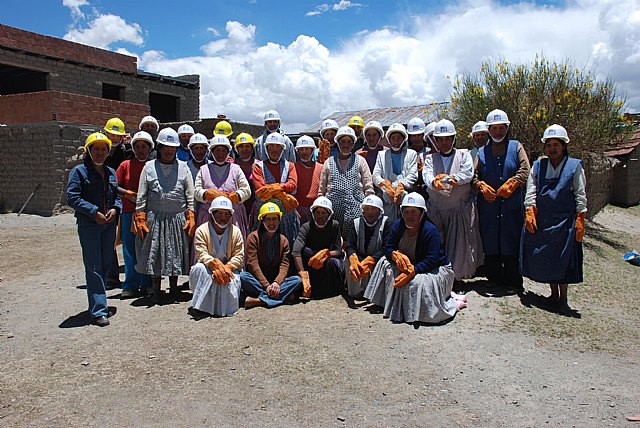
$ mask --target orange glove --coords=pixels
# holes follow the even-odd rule
[[[311,296],[311,285],[309,275],[310,274],[306,271],[300,271],[299,274],[302,280],[303,292],[303,297],[306,298],[310,298]]]
[[[395,288],[399,288],[404,286],[408,284],[415,276],[415,272],[413,272],[408,274],[406,273],[402,273],[395,278],[394,287]]]
[[[421,157],[418,156],[417,163],[418,176],[422,176],[422,172],[423,170],[424,164],[421,158]]]
[[[394,204],[401,202],[401,198],[404,192],[405,188],[405,187],[403,183],[399,183],[395,191],[393,199]]]
[[[434,190],[440,191],[444,191],[445,189],[444,184],[443,186],[442,179],[443,179],[448,176],[445,174],[438,174],[435,178],[432,183]]]
[[[224,285],[229,283],[231,279],[226,269],[225,270],[225,266],[219,259],[215,258],[207,264],[212,271],[212,277],[215,282],[220,285]]]
[[[240,202],[240,198],[237,192],[231,192],[227,194],[227,198],[233,203],[231,204],[239,204]]]
[[[537,206],[528,206],[525,211],[525,227],[528,232],[532,234],[536,233],[537,227],[536,219],[537,211]]]
[[[284,207],[287,212],[295,210],[298,206],[299,205],[297,199],[293,196],[283,192],[277,196],[278,198],[282,203]]]
[[[448,179],[444,181],[448,182],[446,183],[452,186],[457,186],[458,184],[457,180],[451,175],[447,175]]]
[[[131,223],[135,223],[136,232],[140,237],[141,239],[145,239],[146,234],[149,233],[149,230],[146,223],[146,212],[135,212],[133,218],[133,222]]]
[[[195,212],[191,210],[187,210],[185,214],[186,219],[185,224],[182,230],[186,230],[189,236],[189,237],[193,238],[196,228],[195,216]]]
[[[221,196],[225,196],[227,195],[223,192],[219,191],[215,189],[207,189],[204,194],[203,198],[206,202],[210,202],[217,197]]]
[[[315,269],[321,269],[324,265],[326,261],[330,258],[330,250],[326,249],[321,249],[323,250],[318,251],[314,256],[309,259],[308,264],[311,267]]]
[[[368,150],[362,150],[358,152],[359,155],[366,158],[367,154],[368,154]]]
[[[575,227],[576,231],[575,238],[577,242],[582,242],[585,232],[585,212],[576,213]]]
[[[328,140],[324,139],[320,139],[318,145],[319,149],[318,158],[318,163],[319,163],[323,164],[330,156],[330,143]]]
[[[229,263],[228,263],[224,265],[224,268],[226,273],[229,277],[229,281],[235,277],[235,275],[232,271],[236,268],[234,266]]]
[[[350,265],[350,271],[351,277],[354,281],[359,279],[362,278],[363,274],[363,267],[360,262],[356,253],[354,253],[349,257]]]
[[[395,188],[394,190],[389,180],[384,179],[379,185],[379,188],[385,191],[391,200],[393,201],[393,200],[395,196]]]
[[[479,181],[478,184],[478,188],[483,197],[487,202],[491,203],[495,201],[497,197],[495,189],[483,181]]]
[[[377,262],[376,261],[373,257],[369,256],[368,256],[362,260],[361,264],[363,268],[363,272],[362,277],[370,275],[371,269],[373,269],[375,266]]]
[[[520,185],[514,177],[510,178],[497,190],[496,195],[503,198],[509,198],[513,193]]]
[[[136,202],[137,194],[137,193],[130,190],[125,190],[125,193],[124,198],[134,203]]]
[[[392,260],[397,266],[400,271],[404,273],[413,272],[414,268],[408,257],[404,254],[399,251],[392,251]]]
[[[274,183],[272,184],[268,184],[256,190],[256,195],[260,200],[265,201],[274,197],[280,192],[282,191],[282,185],[279,183]]]

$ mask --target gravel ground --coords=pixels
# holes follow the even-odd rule
[[[144,299],[119,301],[119,290],[108,291],[110,305],[118,309],[109,328],[89,326],[81,253],[72,214],[51,217],[0,215],[0,426],[445,426],[632,426],[625,418],[640,414],[638,387],[640,383],[638,326],[640,314],[631,308],[620,311],[615,293],[577,292],[569,297],[578,310],[569,318],[526,303],[547,292],[547,286],[527,283],[529,301],[513,296],[488,298],[481,280],[471,284],[468,307],[445,325],[419,327],[391,322],[363,307],[350,308],[341,297],[286,306],[270,310],[256,307],[229,318],[193,319],[188,313],[190,294],[184,291],[179,302],[150,307]],[[587,231],[584,291],[596,286],[589,281],[628,282],[630,300],[638,298],[637,269],[616,260],[616,266],[599,265],[598,248],[618,254],[620,248],[640,244],[638,210],[605,209]],[[607,241],[597,247],[591,232]],[[623,276],[613,269],[629,269]],[[607,230],[622,230],[610,237]]]

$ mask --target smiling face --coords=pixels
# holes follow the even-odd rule
[[[396,150],[399,150],[402,146],[404,142],[404,135],[398,132],[393,132],[393,133],[389,135],[389,144],[390,142],[392,148]]]
[[[350,154],[354,146],[354,140],[349,136],[346,135],[341,137],[340,138],[338,142],[338,147],[341,154],[346,155]]]
[[[246,160],[250,158],[253,154],[253,145],[249,143],[243,143],[245,144],[236,145],[236,150],[238,154],[238,155],[241,159]]]
[[[269,158],[272,162],[277,162],[279,161],[284,150],[284,146],[280,144],[267,144],[266,147],[267,154]]]
[[[261,219],[267,232],[267,235],[271,236],[275,235],[275,234],[278,229],[280,222],[280,216],[277,214],[267,214]]]
[[[404,207],[402,210],[402,217],[404,221],[407,228],[411,229],[417,227],[420,223],[422,216],[423,211],[417,207]]]
[[[553,164],[560,161],[564,155],[564,151],[565,147],[562,141],[554,138],[555,139],[549,139],[545,141],[543,150],[545,154]]]
[[[476,132],[473,136],[473,140],[475,145],[479,148],[484,146],[488,143],[489,139],[489,134],[485,132]]]

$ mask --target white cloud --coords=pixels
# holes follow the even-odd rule
[[[221,34],[218,30],[212,27],[208,27],[206,30],[206,31],[210,32],[215,35],[213,36],[219,37]]]
[[[120,17],[112,14],[99,15],[84,28],[71,28],[63,37],[64,39],[105,49],[115,42],[127,42],[138,46],[142,46],[144,42],[142,35],[142,29],[139,24],[135,23],[130,24]]]
[[[320,15],[330,10],[335,11],[342,11],[354,7],[362,7],[363,5],[359,3],[352,2],[349,0],[341,0],[337,3],[330,4],[324,3],[316,6],[313,10],[306,13],[305,16],[313,16]]]
[[[307,16],[314,16],[319,15],[329,10],[329,5],[327,4],[320,4],[313,9],[315,10],[310,11],[305,14]]]
[[[208,43],[202,47],[202,51],[207,55],[210,56],[222,54],[226,52],[245,52],[252,48],[256,29],[255,25],[243,25],[242,23],[235,21],[227,21],[225,29],[228,35],[228,38],[213,41]]]
[[[358,7],[362,6],[362,5],[358,3],[354,3],[348,0],[341,0],[337,3],[333,4],[332,9],[332,10],[337,11],[345,10],[352,7]]]
[[[82,11],[81,12],[80,6],[85,6],[89,4],[88,0],[63,0],[63,6],[68,7],[71,11],[73,19],[75,20],[86,17]]]

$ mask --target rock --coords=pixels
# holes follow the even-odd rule
[[[248,356],[252,355],[252,351],[251,346],[246,346],[243,350],[243,354],[247,356]]]
[[[12,333],[8,333],[7,336],[7,338],[14,338],[14,334]]]
[[[87,360],[83,360],[81,363],[82,366],[88,366],[90,364]]]
[[[343,416],[338,416],[337,419],[338,420],[342,422],[343,422],[347,419]]]

